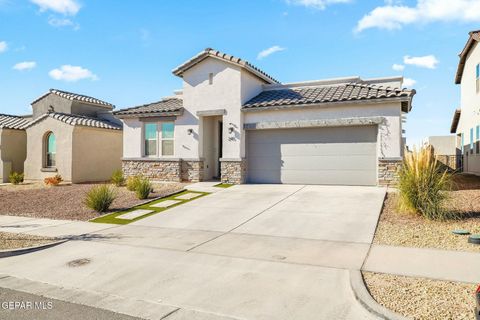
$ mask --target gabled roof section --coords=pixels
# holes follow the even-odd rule
[[[245,69],[259,78],[270,84],[280,83],[280,82],[247,61],[210,48],[207,48],[201,52],[184,63],[173,70],[173,74],[177,76],[182,77],[183,73],[202,61],[209,57],[221,60],[241,67]]]
[[[456,133],[458,125],[461,115],[461,111],[460,109],[456,109],[453,117],[451,126],[450,133]]]
[[[30,121],[20,116],[10,115],[4,114],[0,114],[0,129],[12,129],[21,130],[27,125],[31,122]]]
[[[468,54],[473,47],[475,43],[480,41],[480,30],[475,30],[477,31],[473,31],[469,32],[469,38],[465,46],[459,55],[460,59],[457,69],[456,75],[455,78],[455,84],[460,84],[463,74],[463,72]]]
[[[56,89],[50,89],[47,93],[43,95],[31,103],[32,105],[41,100],[47,96],[51,94],[54,94],[66,99],[73,101],[77,101],[98,106],[104,107],[109,109],[113,109],[115,106],[112,104],[93,97],[88,96],[74,93],[60,90]]]
[[[417,91],[413,90],[380,86],[372,84],[356,83],[337,83],[339,84],[318,85],[269,90],[264,91],[243,105],[243,111],[268,109],[271,108],[285,108],[299,106],[319,104],[342,103],[351,102],[372,101],[383,99],[394,99],[406,102],[404,110],[406,112],[410,111],[411,107],[411,100]]]
[[[178,98],[170,97],[172,98],[165,98],[160,101],[129,108],[124,109],[114,112],[114,115],[120,118],[124,117],[145,116],[157,116],[180,115],[183,111],[183,100]]]
[[[28,123],[24,128],[25,129],[30,127],[40,122],[49,117],[73,126],[81,126],[99,128],[103,129],[118,130],[122,130],[122,126],[102,119],[83,116],[78,115],[53,112],[43,114],[43,115]]]

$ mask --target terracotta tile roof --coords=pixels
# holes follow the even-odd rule
[[[20,116],[8,115],[4,114],[0,114],[0,129],[23,129],[30,121]]]
[[[96,98],[84,95],[69,92],[56,89],[50,89],[47,93],[43,95],[31,103],[32,104],[33,104],[41,100],[50,94],[55,94],[66,99],[74,101],[78,101],[90,104],[106,107],[113,109],[114,105]]]
[[[239,66],[244,68],[253,74],[270,84],[279,83],[279,81],[269,75],[265,72],[256,67],[247,61],[241,59],[213,49],[211,48],[207,48],[201,52],[173,70],[173,74],[181,77],[185,71],[209,57],[216,58]]]
[[[456,109],[453,117],[451,126],[450,133],[456,133],[458,125],[461,115],[461,111],[460,109]]]
[[[382,99],[399,98],[403,97],[410,98],[415,94],[415,90],[401,89],[397,88],[385,87],[370,84],[352,83],[323,86],[314,86],[267,90],[264,91],[243,105],[243,110],[258,109],[269,107],[290,106],[311,104],[332,103],[366,100]]]
[[[469,32],[469,38],[465,46],[459,55],[460,59],[457,69],[456,75],[455,78],[455,84],[460,84],[463,74],[463,72],[468,54],[473,47],[475,43],[480,41],[480,30],[475,30],[477,31],[473,31]]]
[[[25,129],[32,126],[41,121],[49,117],[60,121],[73,126],[82,126],[98,128],[116,130],[122,130],[122,126],[102,119],[89,117],[79,115],[60,113],[56,112],[52,112],[43,115],[30,122],[24,127]]]
[[[157,102],[146,104],[139,106],[124,109],[114,112],[114,115],[119,116],[128,115],[155,114],[159,114],[181,112],[183,109],[183,100],[178,98],[165,98]]]

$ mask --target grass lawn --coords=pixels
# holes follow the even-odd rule
[[[147,217],[164,211],[169,209],[200,198],[209,194],[210,193],[193,191],[186,190],[176,194],[156,200],[136,206],[130,209],[104,215],[89,221],[97,223],[104,223],[125,225],[138,220],[143,219]],[[127,219],[117,218],[117,217],[126,213],[131,212],[139,209],[151,210],[152,212],[136,218],[131,220]],[[153,207],[153,205],[166,200],[175,200],[180,202],[171,206],[167,208]],[[189,193],[199,194],[200,196],[192,199],[184,200],[176,199],[176,197]]]
[[[228,188],[233,186],[233,184],[219,183],[221,184],[214,185],[214,187],[223,188]]]

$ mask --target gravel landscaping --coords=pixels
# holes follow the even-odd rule
[[[23,248],[45,244],[55,241],[55,238],[36,236],[24,234],[20,234],[4,232],[0,232],[0,250],[7,250],[14,249]]]
[[[85,206],[83,202],[87,191],[96,184],[66,184],[55,187],[47,187],[40,183],[33,184],[16,185],[4,185],[0,186],[0,196],[1,202],[0,215],[12,215],[54,219],[81,220],[85,221],[99,216],[99,214]],[[109,212],[122,211],[146,201],[137,199],[134,192],[129,191],[124,187],[116,188],[117,192],[117,197],[111,207]],[[149,199],[160,197],[175,192],[182,190],[186,184],[182,183],[153,183],[154,192],[150,194]]]
[[[459,219],[455,220],[441,221],[431,221],[416,215],[398,212],[397,205],[398,193],[393,189],[389,190],[379,221],[374,240],[374,244],[382,244],[396,246],[401,246],[431,248],[480,252],[480,245],[469,244],[467,241],[468,236],[460,236],[452,234],[451,230],[461,229],[465,229],[473,233],[480,233],[480,178],[476,176],[463,174],[455,177],[455,190],[449,192],[451,198],[448,203],[449,209],[455,212],[459,215]]]
[[[474,319],[474,312],[475,302],[473,294],[477,286],[470,284],[451,282],[391,275],[364,272],[363,277],[372,297],[379,303],[387,308],[404,316],[416,319],[440,320],[447,319]]]

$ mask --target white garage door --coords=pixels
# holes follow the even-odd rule
[[[344,185],[376,185],[376,146],[377,126],[356,126],[354,127],[340,127],[289,129],[254,130],[247,131],[247,182],[253,183],[319,184]]]

